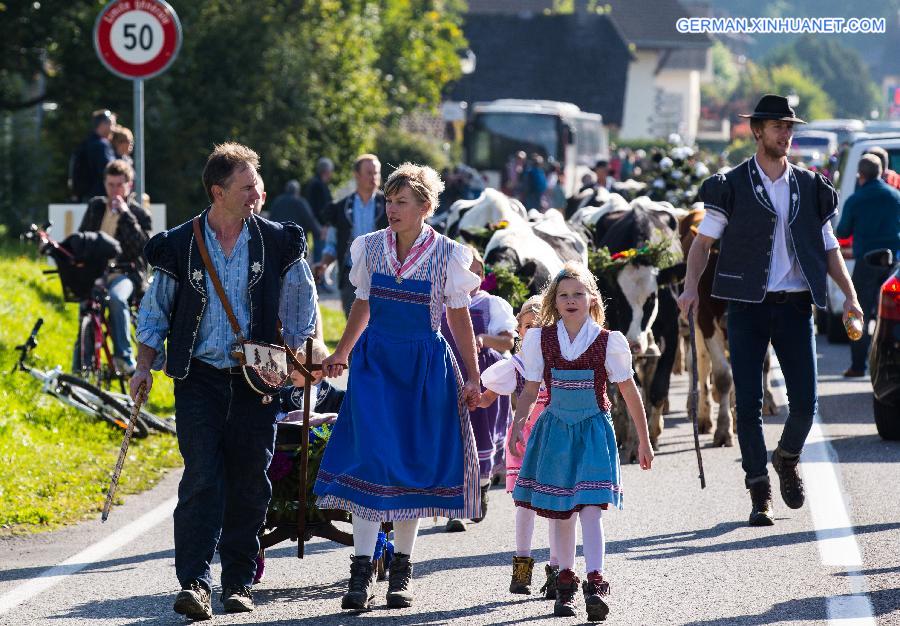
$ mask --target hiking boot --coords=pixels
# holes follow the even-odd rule
[[[341,608],[346,610],[369,611],[371,602],[374,598],[374,570],[371,556],[351,556],[350,577],[348,587],[348,591],[342,598]]]
[[[466,531],[465,521],[461,519],[455,518],[450,518],[447,523],[445,527],[445,532],[462,532]]]
[[[478,523],[482,521],[486,515],[488,508],[488,492],[490,488],[490,484],[487,484],[481,487],[481,516],[477,518],[473,518],[470,520],[474,523]]]
[[[386,598],[388,608],[404,608],[412,606],[413,602],[413,596],[409,589],[413,569],[413,565],[410,561],[410,556],[400,553],[394,553],[389,567],[388,588]]]
[[[603,598],[610,594],[610,587],[608,582],[604,580],[600,572],[596,570],[587,574],[587,580],[582,583],[582,589],[589,621],[601,621],[605,620],[609,612],[609,606]]]
[[[221,601],[227,613],[251,612],[255,608],[250,589],[248,586],[240,585],[238,586],[223,586],[221,597]]]
[[[551,599],[555,600],[557,595],[557,581],[559,573],[559,566],[547,564],[545,568],[546,581],[539,591],[543,594],[543,599]]]
[[[772,465],[779,477],[780,491],[784,502],[790,509],[798,509],[803,506],[805,499],[803,483],[797,468],[800,456],[786,453],[778,446],[772,454]]]
[[[771,487],[768,478],[746,485],[750,492],[752,507],[751,513],[749,519],[749,525],[753,527],[770,526],[774,525],[774,519],[772,509],[772,502]]]
[[[176,613],[183,615],[193,620],[206,620],[211,619],[213,614],[211,606],[210,593],[204,586],[197,581],[192,581],[189,585],[181,590],[176,597],[173,608]]]
[[[569,569],[561,569],[557,579],[557,594],[554,606],[554,615],[561,617],[574,617],[577,613],[575,601],[575,596],[579,588],[580,581],[573,571]]]
[[[513,568],[512,577],[509,589],[510,593],[527,595],[531,595],[532,574],[534,566],[534,559],[530,557],[523,557],[513,556]]]

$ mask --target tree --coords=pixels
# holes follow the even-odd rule
[[[794,108],[800,118],[810,120],[834,117],[834,104],[818,83],[796,67],[788,65],[770,68],[764,67],[748,62],[728,108],[731,114],[751,112],[762,95],[769,93],[784,95],[797,94],[800,103]]]
[[[716,39],[711,50],[711,57],[713,69],[713,82],[701,85],[701,96],[704,103],[720,106],[729,100],[737,87],[740,79],[737,66],[729,49],[720,41]]]
[[[460,28],[461,0],[256,0],[250,4],[227,0],[200,0],[176,3],[185,37],[179,57],[166,73],[145,83],[145,155],[147,166],[147,189],[153,200],[167,203],[169,224],[176,224],[207,204],[199,176],[212,144],[230,140],[245,142],[260,153],[263,176],[269,190],[279,189],[288,179],[309,177],[319,156],[328,156],[338,164],[338,177],[349,176],[350,163],[357,154],[374,149],[376,135],[409,110],[436,108],[444,84],[459,74],[458,50],[466,46]],[[35,210],[64,197],[68,157],[89,130],[90,111],[104,107],[118,112],[120,123],[133,128],[131,83],[109,74],[96,57],[90,35],[103,0],[45,0],[7,4],[0,0],[0,52],[6,60],[0,72],[0,105],[28,106],[26,86],[36,84],[33,76],[44,76],[44,99],[58,104],[56,110],[43,118],[38,152],[48,163],[39,178],[22,168],[42,195],[34,201]],[[0,186],[0,216],[10,225],[21,219],[22,210],[3,200],[17,197]],[[29,161],[0,151],[0,164]]]
[[[878,87],[871,78],[868,69],[857,51],[841,44],[833,38],[815,36],[807,34],[776,50],[766,58],[765,64],[771,68],[787,65],[792,65],[803,70],[807,76],[813,76],[834,102],[835,114],[840,117],[849,117],[868,118],[871,110],[877,107],[879,96]]]

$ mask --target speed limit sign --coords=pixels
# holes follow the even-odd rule
[[[111,72],[125,79],[148,79],[165,71],[177,56],[182,40],[182,29],[177,14],[165,0],[112,0],[98,16],[94,31],[94,45],[100,59]]]

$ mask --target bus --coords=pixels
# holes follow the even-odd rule
[[[465,162],[484,174],[488,186],[501,189],[502,177],[508,162],[520,150],[527,154],[538,153],[548,162],[559,162],[564,172],[566,196],[572,196],[580,190],[582,176],[591,171],[597,159],[609,159],[608,131],[603,125],[602,115],[582,112],[575,104],[541,100],[502,99],[489,102],[476,103],[471,107],[464,135]]]

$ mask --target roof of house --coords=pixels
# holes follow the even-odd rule
[[[468,14],[464,26],[464,32],[476,57],[475,72],[464,77],[452,88],[451,99],[469,102],[509,98],[542,99],[575,103],[583,111],[602,114],[605,124],[621,125],[628,68],[632,55],[621,35],[605,15],[590,14],[542,15]]]
[[[607,15],[611,18],[627,43],[632,43],[638,48],[675,48],[708,47],[713,44],[709,35],[697,33],[679,33],[676,29],[676,21],[682,17],[691,17],[698,10],[694,7],[686,7],[678,0],[601,0],[598,4],[597,11],[609,10]],[[552,10],[553,0],[469,0],[468,16],[486,14],[529,15],[538,15]],[[588,12],[588,2],[584,0],[575,0],[575,13]]]
[[[679,33],[676,28],[678,18],[691,17],[691,13],[677,0],[652,0],[652,8],[646,3],[629,0],[603,0],[603,4],[609,7],[608,15],[621,31],[625,39],[639,48],[686,48],[697,47],[706,48],[711,46],[713,42],[708,35],[700,33]]]

